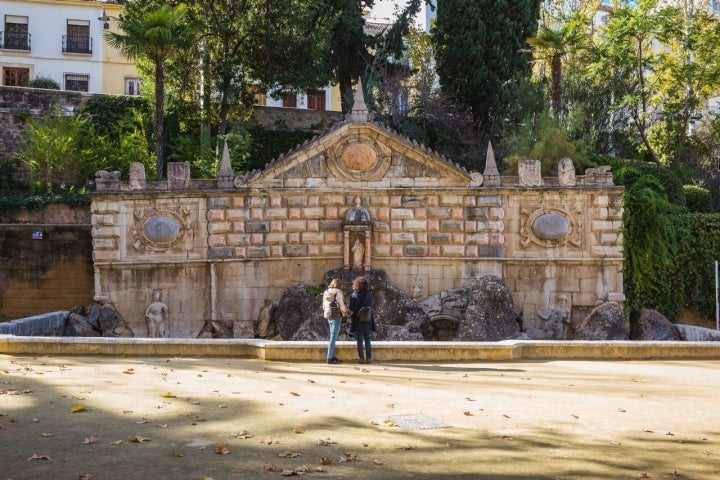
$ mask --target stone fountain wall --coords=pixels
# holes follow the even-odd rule
[[[320,284],[328,270],[350,267],[348,246],[355,237],[368,243],[363,269],[381,268],[390,281],[418,301],[490,274],[504,279],[527,329],[542,331],[552,312],[565,312],[567,318],[584,317],[594,305],[608,301],[623,303],[622,188],[613,184],[610,170],[602,167],[577,176],[540,178],[539,162],[524,161],[516,177],[500,177],[490,148],[484,174],[468,172],[440,156],[361,117],[354,117],[268,165],[264,170],[236,177],[225,154],[217,181],[190,180],[188,164],[169,164],[168,181],[148,182],[137,164],[129,182],[122,182],[114,172],[99,172],[92,207],[95,298],[112,304],[137,336],[149,335],[145,313],[157,290],[168,311],[169,337],[195,337],[210,324],[223,324],[236,338],[255,337],[254,324],[267,301],[277,302],[288,287]],[[366,222],[361,229],[353,223],[358,208]]]

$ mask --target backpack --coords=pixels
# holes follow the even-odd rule
[[[339,318],[341,315],[341,310],[339,305],[336,299],[336,294],[335,296],[329,305],[330,309],[330,318],[333,319]]]
[[[372,317],[373,317],[371,308],[364,306],[366,307],[361,307],[358,311],[358,320],[361,322],[368,322],[372,321]]]

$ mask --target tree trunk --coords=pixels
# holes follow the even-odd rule
[[[155,145],[157,178],[160,179],[166,177],[164,157],[164,65],[162,60],[156,61],[155,76],[155,106],[156,128],[156,147]]]

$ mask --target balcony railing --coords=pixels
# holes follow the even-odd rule
[[[20,50],[31,51],[31,35],[28,33],[9,33],[0,31],[0,48],[5,49]]]
[[[71,53],[92,54],[92,38],[87,36],[78,36],[62,35],[62,53]]]

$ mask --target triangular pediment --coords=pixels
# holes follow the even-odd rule
[[[417,143],[369,121],[354,121],[350,120],[337,125],[323,135],[316,137],[270,163],[264,169],[236,179],[235,187],[313,187],[346,188],[359,187],[370,188],[454,186],[466,186],[478,183],[479,174],[470,172]]]

